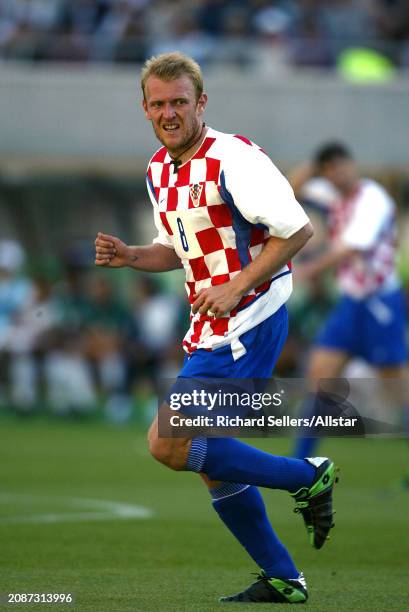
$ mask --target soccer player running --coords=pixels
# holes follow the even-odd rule
[[[184,267],[186,276],[186,286],[191,308],[191,325],[182,343],[187,356],[178,378],[269,378],[287,335],[287,316],[285,304],[292,290],[291,270],[288,263],[312,235],[311,225],[288,183],[264,152],[247,138],[223,133],[207,127],[202,120],[207,101],[199,66],[191,59],[178,52],[151,58],[142,69],[143,110],[162,146],[149,161],[146,180],[158,235],[150,246],[129,246],[116,237],[101,233],[96,238],[96,265],[112,268],[126,266],[142,271],[161,272]],[[224,597],[219,601],[303,603],[308,597],[305,579],[271,526],[258,487],[287,490],[294,498],[297,511],[302,513],[313,546],[321,549],[332,526],[332,491],[335,479],[333,462],[326,458],[297,459],[271,455],[233,438],[194,438],[160,437],[156,418],[149,431],[149,448],[153,457],[171,469],[198,472],[208,487],[214,508],[226,526],[260,567],[260,575],[252,585],[237,595]]]
[[[317,151],[313,162],[294,169],[289,178],[298,197],[317,202],[324,194],[323,203],[328,210],[329,234],[329,247],[320,255],[297,267],[300,280],[312,279],[330,269],[336,269],[336,280],[340,296],[334,309],[318,334],[310,355],[307,375],[312,389],[319,379],[337,379],[350,359],[356,357],[362,358],[375,369],[379,377],[386,379],[394,378],[398,381],[397,397],[402,396],[407,374],[406,364],[404,298],[395,264],[397,235],[395,203],[382,186],[373,180],[359,177],[356,163],[347,147],[343,143],[333,142],[324,145]],[[319,437],[300,436],[295,442],[294,457],[305,457],[316,451]],[[303,407],[304,414],[310,414],[317,410],[316,397],[312,394]]]

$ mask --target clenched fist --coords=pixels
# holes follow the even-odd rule
[[[117,268],[129,265],[131,257],[130,256],[130,247],[120,240],[119,238],[99,232],[97,235],[95,242],[96,253],[95,258],[95,264],[101,266]]]

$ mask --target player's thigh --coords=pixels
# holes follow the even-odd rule
[[[343,369],[351,357],[347,352],[335,349],[329,349],[321,347],[317,347],[312,350],[309,361],[308,372],[308,378],[313,381],[323,378],[335,378],[339,377]]]

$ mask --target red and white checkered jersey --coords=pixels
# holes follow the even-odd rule
[[[358,250],[357,254],[342,263],[337,270],[337,281],[341,291],[357,299],[362,299],[375,292],[396,288],[399,284],[396,269],[396,252],[397,234],[395,214],[395,204],[384,188],[373,180],[363,179],[354,195],[347,199],[337,198],[330,209],[330,239],[335,244],[341,243]]]
[[[147,174],[148,189],[154,209],[154,217],[158,235],[154,242],[173,248],[182,261],[186,275],[186,288],[190,304],[194,302],[196,294],[202,289],[225,283],[232,279],[259,254],[269,236],[288,238],[308,223],[308,218],[296,200],[289,184],[264,152],[255,144],[241,136],[222,133],[209,128],[202,144],[193,157],[181,166],[176,174],[165,146],[158,150],[150,161]],[[230,343],[235,359],[246,352],[239,340],[239,336],[269,317],[288,299],[292,289],[290,265],[286,265],[269,280],[247,293],[234,309],[221,318],[200,314],[191,315],[191,324],[183,342],[184,351],[190,353],[198,348],[211,350]]]

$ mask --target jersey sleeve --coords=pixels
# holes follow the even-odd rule
[[[167,232],[160,218],[159,212],[154,207],[154,220],[155,226],[159,234],[151,241],[155,244],[160,244],[166,247],[174,249],[173,241],[171,237]]]
[[[146,180],[147,186],[147,190],[153,207],[154,221],[155,226],[157,230],[158,234],[153,240],[153,244],[160,244],[169,248],[174,248],[173,241],[161,220],[156,199],[154,195],[153,188],[151,184],[148,175]]]
[[[301,200],[307,204],[315,207],[327,212],[332,209],[340,195],[329,181],[321,177],[313,177],[305,182],[300,191]]]
[[[296,199],[289,183],[272,162],[266,154],[256,147],[239,143],[241,148],[237,147],[223,164],[222,175],[222,186],[224,181],[226,191],[231,197],[232,202],[246,220],[253,224],[262,224],[267,227],[270,235],[286,239],[290,237],[308,223],[309,219],[301,206]]]
[[[345,245],[352,248],[360,250],[369,250],[376,246],[378,240],[381,232],[393,217],[394,208],[393,203],[389,196],[380,189],[372,186],[365,189],[363,193],[359,196],[352,216],[344,230],[340,238],[341,242]]]

